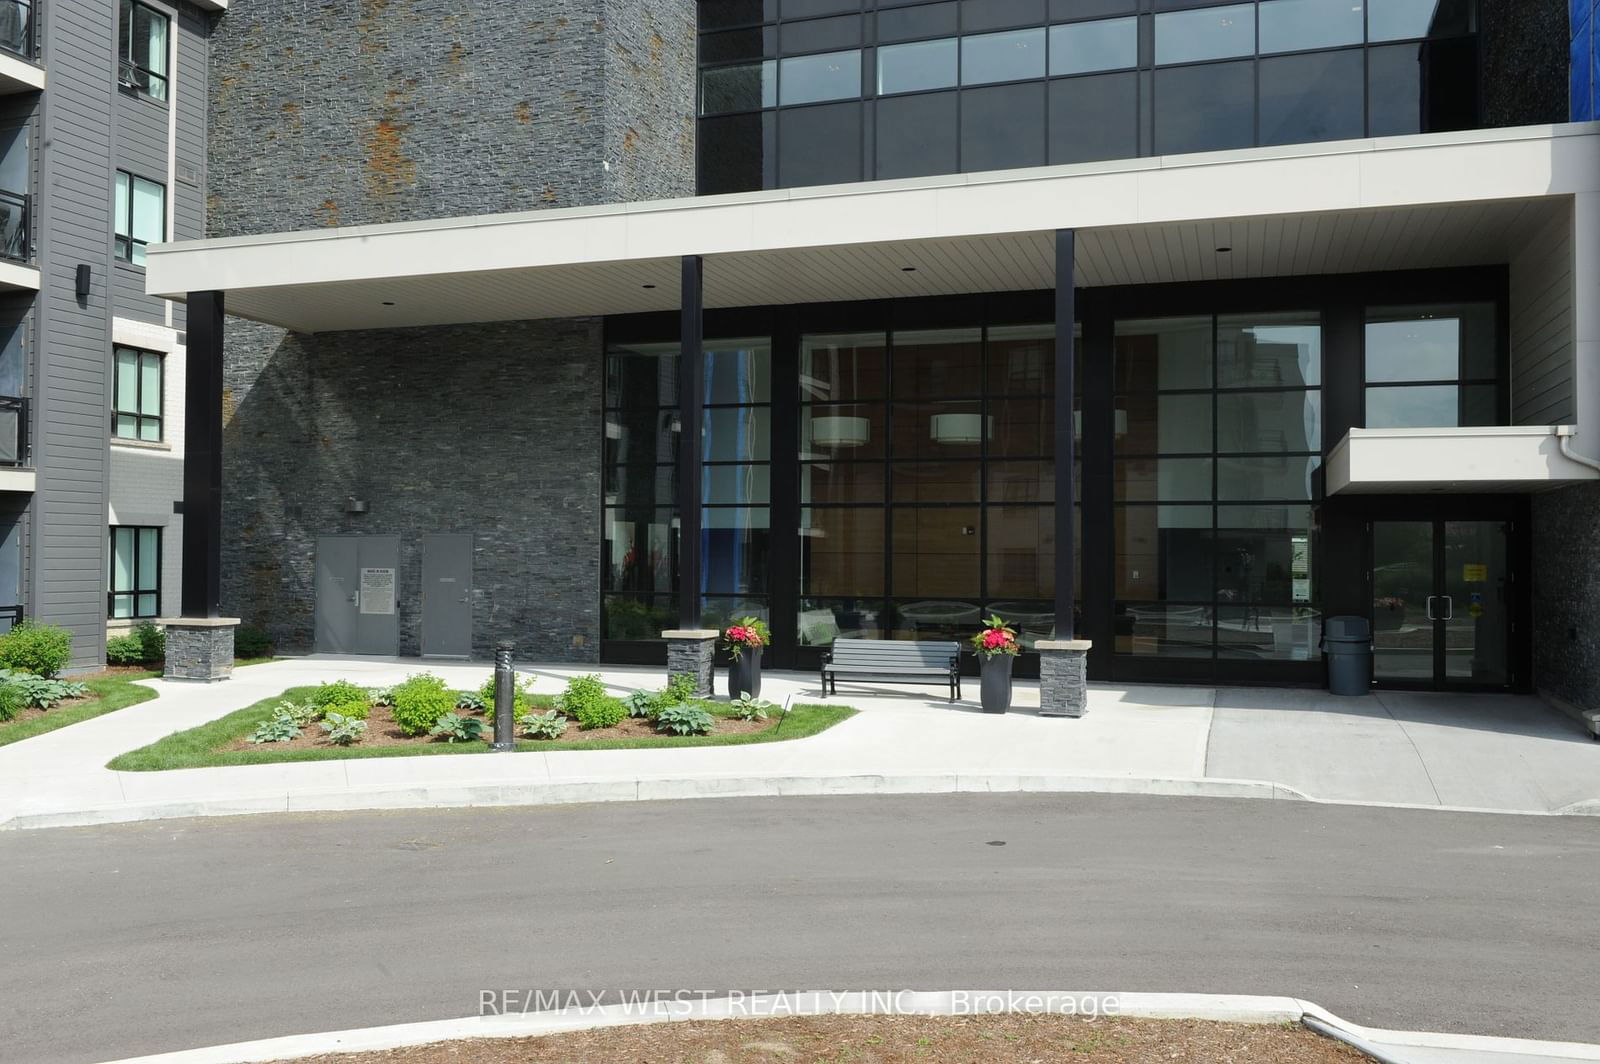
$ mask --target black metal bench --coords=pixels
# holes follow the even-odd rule
[[[821,677],[824,697],[836,692],[837,680],[842,676],[848,680],[900,683],[948,684],[951,702],[961,698],[959,665],[960,645],[955,642],[892,640],[836,639],[821,665]]]

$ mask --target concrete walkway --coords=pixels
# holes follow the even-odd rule
[[[982,715],[973,698],[953,705],[925,689],[868,685],[843,685],[836,700],[861,714],[811,739],[749,746],[360,759],[141,773],[112,772],[103,766],[113,757],[299,685],[340,678],[379,687],[426,668],[456,687],[476,688],[489,673],[486,664],[316,656],[242,668],[224,685],[151,682],[158,699],[0,749],[0,826],[28,827],[261,811],[510,804],[763,794],[1047,790],[1255,796],[1538,813],[1600,811],[1600,748],[1580,726],[1531,698],[1388,694],[1352,700],[1298,690],[1092,685],[1089,715],[1078,720],[1038,717],[1038,685],[1019,681],[1011,714]],[[778,704],[821,700],[815,674],[767,673],[762,695]],[[600,675],[618,693],[662,685],[660,669],[607,666]],[[553,693],[586,668],[533,665],[536,691]]]

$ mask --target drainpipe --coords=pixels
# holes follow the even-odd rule
[[[1553,428],[1557,437],[1560,453],[1567,459],[1596,470],[1600,472],[1600,461],[1574,452],[1571,448],[1570,440],[1578,431],[1575,425],[1560,425]]]

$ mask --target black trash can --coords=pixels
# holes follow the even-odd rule
[[[1358,696],[1369,693],[1373,674],[1373,651],[1371,626],[1366,618],[1358,616],[1333,616],[1325,620],[1322,648],[1327,658],[1330,692],[1337,695]]]

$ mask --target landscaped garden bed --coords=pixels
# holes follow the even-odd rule
[[[858,1064],[1056,1064],[1150,1064],[1358,1064],[1372,1058],[1299,1025],[1240,1024],[1199,1021],[1012,1014],[959,1017],[852,1015],[716,1021],[678,1021],[605,1028],[536,1037],[445,1042],[380,1051],[321,1055],[300,1060],[305,1064],[547,1064],[574,1061],[717,1061],[721,1064],[791,1064],[816,1061],[849,1061]]]
[[[65,628],[22,622],[0,637],[0,746],[30,738],[156,697],[156,692],[133,682],[156,674],[142,668],[110,669],[101,673],[64,678],[59,675],[70,659],[71,635]]]
[[[422,672],[389,689],[367,689],[343,680],[312,687],[292,688],[199,727],[180,732],[112,760],[110,769],[140,771],[322,759],[488,752],[493,730],[494,679],[475,691],[450,690],[439,677]],[[593,750],[741,744],[790,740],[811,736],[854,714],[853,708],[833,705],[799,705],[785,713],[771,705],[749,700],[728,704],[690,697],[685,683],[675,683],[658,692],[635,692],[622,699],[608,693],[597,676],[574,677],[560,693],[535,693],[526,679],[513,695],[518,751]]]

